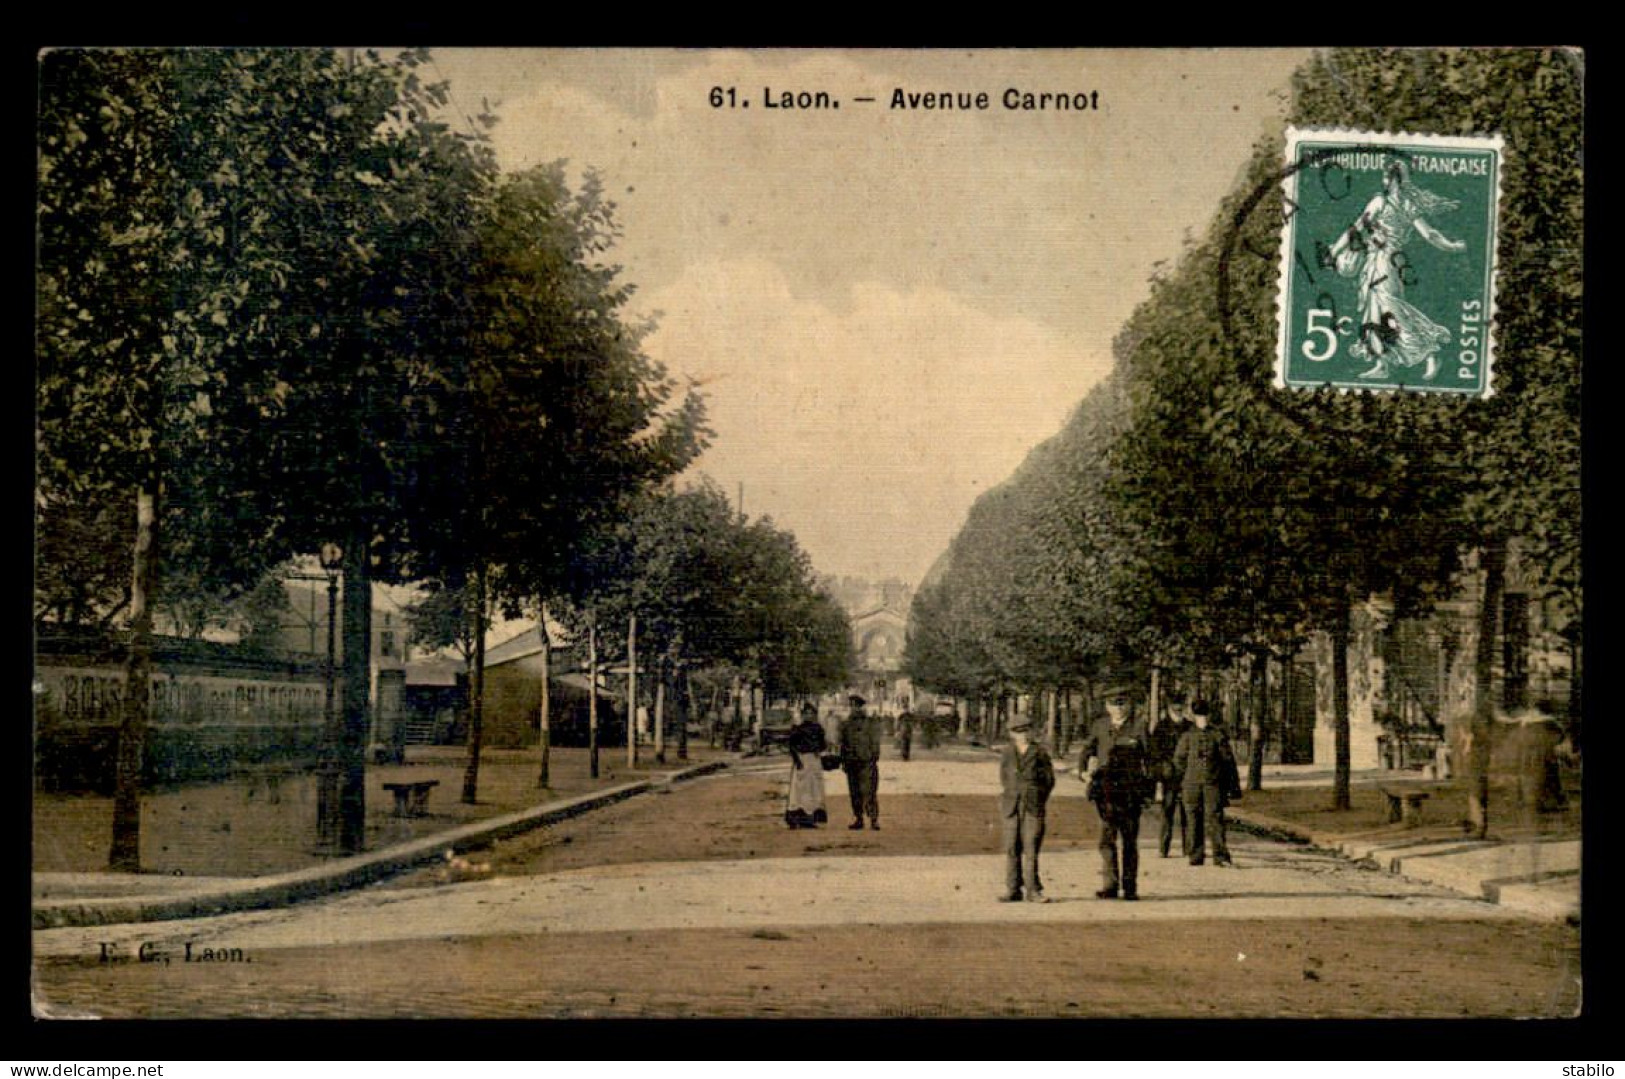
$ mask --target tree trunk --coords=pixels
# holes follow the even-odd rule
[[[589,725],[589,777],[596,780],[599,776],[598,728],[597,719],[597,658],[596,627],[595,623],[589,623],[588,634]]]
[[[1294,688],[1295,653],[1290,649],[1285,659],[1281,661],[1281,678],[1278,731],[1282,746],[1282,761],[1286,761],[1289,739],[1292,735],[1292,725],[1291,704]]]
[[[1582,752],[1583,731],[1582,726],[1582,713],[1583,699],[1581,634],[1576,630],[1569,639],[1570,673],[1568,704],[1568,723],[1567,732],[1573,748],[1576,752]]]
[[[470,717],[468,735],[468,752],[461,801],[469,806],[477,803],[478,780],[483,742],[483,701],[486,625],[486,567],[482,558],[476,566],[472,584],[474,594],[472,606],[474,645],[474,663],[472,675]]]
[[[688,726],[693,714],[694,698],[691,677],[686,665],[679,660],[677,667],[677,683],[680,694],[678,712],[678,759],[685,762],[688,758]]]
[[[1161,668],[1154,661],[1151,670],[1149,691],[1147,723],[1160,722]]]
[[[1048,741],[1050,746],[1058,745],[1060,736],[1059,725],[1058,689],[1051,688],[1045,691],[1046,697],[1047,719],[1046,718]]]
[[[709,744],[710,748],[715,749],[717,745],[717,727],[723,705],[721,698],[721,686],[716,684],[713,688],[708,709],[708,722]]]
[[[1505,580],[1505,542],[1498,538],[1489,541],[1482,550],[1481,559],[1483,580],[1474,671],[1475,699],[1470,731],[1467,820],[1470,831],[1480,839],[1487,835],[1489,819],[1489,769],[1494,729],[1493,676],[1498,617]]]
[[[325,660],[324,669],[324,716],[317,780],[317,846],[324,851],[333,851],[339,844],[342,827],[342,816],[340,798],[340,746],[343,740],[341,716],[336,706],[337,684],[339,673],[337,669],[337,607],[338,577],[336,568],[329,570]]]
[[[637,715],[638,711],[637,684],[637,662],[636,643],[637,619],[634,613],[629,617],[628,626],[627,649],[628,666],[627,681],[627,765],[629,769],[635,768],[637,764]]]
[[[1350,623],[1351,610],[1347,595],[1340,590],[1334,608],[1331,632],[1333,655],[1335,765],[1334,763],[1333,810],[1347,810],[1351,807],[1350,786],[1350,736],[1348,652],[1351,628]]]
[[[370,696],[371,584],[370,529],[362,527],[354,528],[344,549],[343,632],[343,720],[339,750],[340,849],[351,854],[363,850],[365,842],[365,752],[369,731]]]
[[[664,729],[666,691],[668,675],[666,661],[662,656],[657,665],[655,699],[654,704],[653,731],[655,759],[657,763],[665,764]]]
[[[140,868],[141,795],[147,732],[150,723],[151,655],[152,619],[149,596],[153,581],[157,518],[154,492],[142,486],[136,493],[136,521],[130,596],[130,623],[128,636],[122,713],[115,758],[113,818],[109,865],[114,871],[137,872]]]
[[[1256,652],[1253,661],[1254,701],[1249,725],[1250,743],[1249,750],[1248,791],[1262,791],[1262,771],[1264,760],[1265,719],[1268,714],[1268,652]]]
[[[539,631],[542,645],[541,660],[542,665],[539,712],[540,764],[538,778],[538,788],[545,789],[550,788],[550,743],[551,739],[550,718],[550,636],[547,629],[547,613],[545,604],[541,607],[540,627]]]
[[[1072,687],[1068,686],[1061,693],[1061,739],[1055,748],[1055,756],[1062,757],[1066,756],[1066,751],[1072,747],[1072,733],[1077,727],[1077,718],[1072,711]]]

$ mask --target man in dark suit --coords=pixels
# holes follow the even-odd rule
[[[1186,850],[1191,865],[1203,865],[1205,841],[1210,837],[1216,866],[1229,866],[1233,864],[1227,847],[1224,808],[1231,798],[1239,795],[1239,772],[1233,752],[1224,733],[1209,722],[1209,707],[1205,701],[1199,700],[1192,703],[1193,726],[1182,735],[1174,755],[1173,766],[1182,786],[1182,799],[1189,815],[1190,829]]]
[[[999,804],[1003,828],[1003,844],[1006,854],[1006,888],[999,901],[1049,902],[1043,893],[1039,871],[1039,855],[1045,831],[1046,804],[1055,783],[1053,764],[1046,746],[1032,739],[1031,718],[1022,716],[1012,721],[1008,731],[1009,741],[1000,752],[1001,791]]]
[[[882,736],[877,719],[865,712],[865,698],[855,694],[848,697],[849,715],[840,728],[839,753],[847,781],[854,820],[848,829],[861,830],[866,815],[872,830],[878,830],[878,764],[880,757]]]
[[[1157,785],[1155,796],[1161,810],[1159,849],[1161,857],[1169,857],[1175,817],[1179,819],[1183,849],[1188,833],[1187,816],[1181,798],[1181,781],[1174,771],[1172,761],[1178,742],[1188,725],[1184,715],[1186,699],[1182,692],[1174,691],[1167,695],[1167,715],[1160,718],[1153,716],[1148,723],[1148,754],[1151,777]]]
[[[1099,846],[1103,867],[1103,886],[1096,894],[1098,898],[1137,900],[1138,840],[1139,818],[1148,793],[1147,734],[1144,725],[1132,716],[1129,685],[1111,685],[1104,694],[1106,715],[1094,723],[1081,744],[1078,774],[1085,784],[1087,796],[1094,801],[1103,823]]]

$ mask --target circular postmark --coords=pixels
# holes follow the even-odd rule
[[[1477,399],[1489,395],[1495,249],[1502,144],[1498,136],[1455,137],[1288,128],[1287,161],[1247,195],[1233,215],[1218,256],[1216,292],[1221,339],[1239,377],[1274,410],[1301,426],[1328,429],[1328,425],[1282,390],[1425,393]],[[1237,281],[1241,260],[1256,260],[1274,274],[1275,352],[1272,386],[1264,386],[1239,321],[1244,317]],[[1261,248],[1252,219],[1267,204],[1284,208],[1278,245]]]

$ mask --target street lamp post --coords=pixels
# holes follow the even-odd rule
[[[320,564],[326,576],[328,598],[324,725],[318,774],[318,845],[324,849],[335,849],[339,844],[341,827],[339,747],[341,740],[336,702],[336,627],[338,584],[343,552],[337,544],[323,543],[319,553]]]

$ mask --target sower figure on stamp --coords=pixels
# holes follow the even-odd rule
[[[1103,865],[1103,886],[1096,894],[1098,898],[1137,900],[1138,842],[1139,818],[1149,790],[1145,727],[1131,716],[1128,685],[1110,686],[1105,695],[1106,716],[1095,723],[1085,737],[1080,752],[1079,773],[1089,798],[1094,801],[1103,823],[1099,847]]]
[[[1025,716],[1014,719],[1009,728],[1009,743],[1002,748],[1000,757],[1002,838],[1006,856],[1006,885],[1000,901],[1049,902],[1043,893],[1039,871],[1039,855],[1045,831],[1046,804],[1055,783],[1053,763],[1046,746],[1032,739],[1031,720]]]
[[[1156,785],[1154,797],[1161,809],[1159,847],[1160,857],[1169,857],[1175,816],[1179,819],[1182,848],[1187,844],[1188,829],[1187,816],[1181,797],[1181,781],[1173,767],[1173,757],[1180,738],[1189,725],[1185,717],[1185,694],[1174,690],[1167,697],[1167,716],[1159,718],[1154,715],[1148,723],[1148,754],[1151,776]]]
[[[1457,209],[1460,205],[1411,183],[1410,169],[1403,158],[1395,158],[1384,172],[1382,191],[1371,199],[1356,222],[1347,229],[1330,248],[1330,260],[1341,277],[1358,277],[1359,337],[1349,348],[1352,356],[1374,362],[1359,378],[1387,378],[1392,364],[1406,368],[1424,364],[1423,379],[1432,381],[1438,369],[1438,353],[1449,341],[1452,334],[1404,298],[1408,266],[1404,249],[1413,233],[1443,252],[1460,253],[1467,248],[1463,241],[1446,238],[1424,216]]]
[[[1182,797],[1189,815],[1190,830],[1185,851],[1192,865],[1204,864],[1204,842],[1211,842],[1215,864],[1222,866],[1233,865],[1226,841],[1224,808],[1230,798],[1239,794],[1239,772],[1232,749],[1224,733],[1209,722],[1209,707],[1206,701],[1198,700],[1192,703],[1193,727],[1183,734],[1175,751],[1173,765],[1182,785]]]
[[[878,765],[881,749],[881,733],[878,720],[865,712],[865,698],[852,694],[848,700],[850,711],[840,730],[840,758],[847,781],[854,820],[848,829],[860,830],[866,816],[872,830],[878,830]]]

